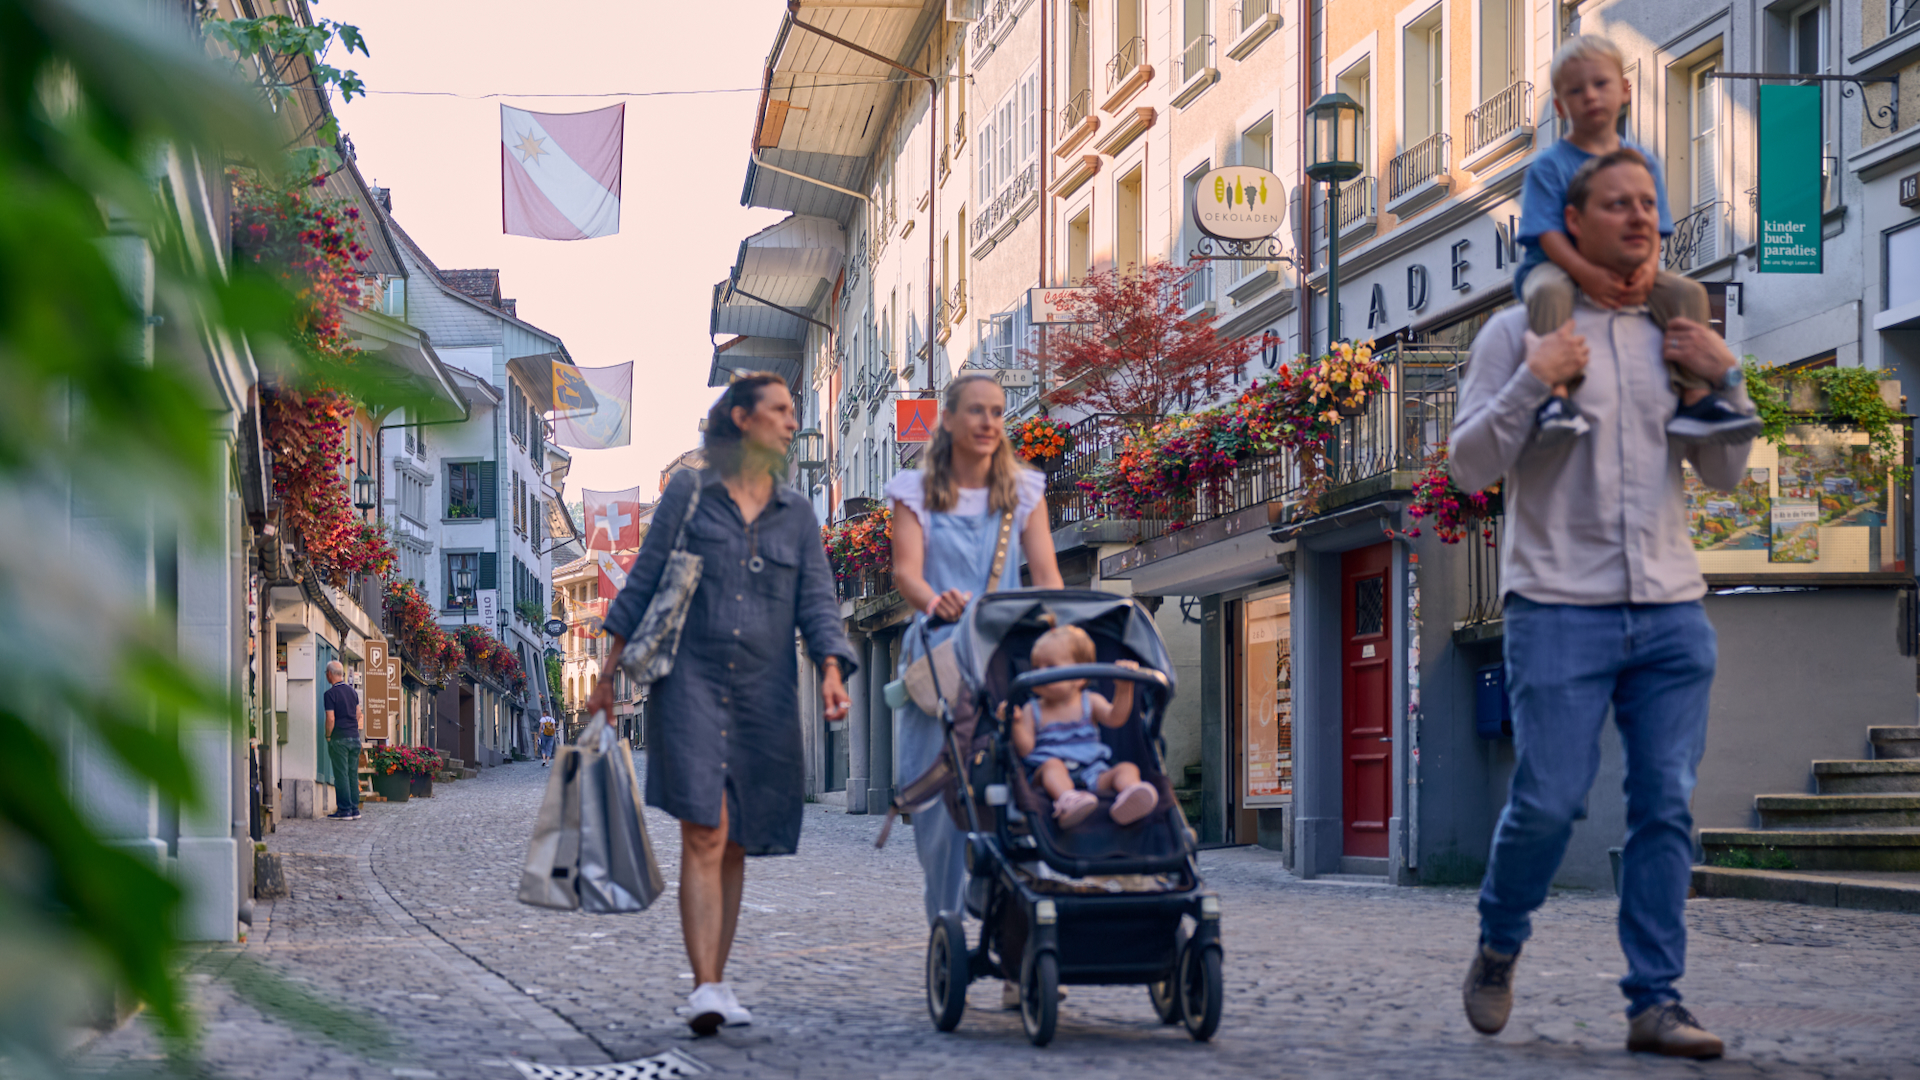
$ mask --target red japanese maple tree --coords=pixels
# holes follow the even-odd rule
[[[1246,339],[1221,337],[1210,312],[1188,318],[1183,295],[1186,280],[1197,268],[1156,261],[1135,268],[1091,272],[1083,283],[1084,290],[1064,305],[1078,324],[1050,331],[1046,354],[1056,388],[1047,397],[1052,405],[1078,405],[1093,411],[1155,417],[1209,401],[1224,391],[1249,360],[1251,346]]]

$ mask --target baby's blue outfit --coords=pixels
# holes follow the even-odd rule
[[[1035,748],[1023,760],[1034,776],[1047,760],[1059,760],[1066,763],[1076,787],[1092,791],[1101,775],[1110,768],[1111,750],[1102,740],[1092,717],[1091,695],[1083,689],[1081,717],[1076,721],[1040,726],[1038,722],[1039,702],[1035,701],[1032,706],[1036,725]]]

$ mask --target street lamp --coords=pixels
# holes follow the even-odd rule
[[[1340,315],[1338,293],[1338,199],[1340,182],[1357,177],[1361,171],[1359,139],[1362,106],[1345,93],[1334,92],[1323,95],[1308,108],[1308,164],[1305,171],[1312,180],[1328,183],[1327,214],[1328,246],[1328,346],[1340,338]]]
[[[454,571],[454,582],[456,591],[460,598],[464,625],[468,620],[468,612],[470,608],[474,581],[474,572],[471,567],[462,566]]]
[[[362,511],[368,511],[374,509],[376,505],[373,479],[367,471],[360,470],[354,482],[355,504],[356,508]]]

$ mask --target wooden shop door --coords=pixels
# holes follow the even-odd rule
[[[1391,699],[1392,672],[1391,595],[1390,580],[1391,544],[1383,543],[1342,554],[1342,694],[1344,853],[1349,856],[1383,858],[1388,855],[1388,821],[1392,815]]]

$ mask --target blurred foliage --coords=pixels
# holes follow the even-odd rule
[[[302,93],[321,93],[338,90],[344,103],[366,90],[356,71],[340,69],[325,60],[336,39],[349,57],[355,51],[369,56],[364,38],[357,27],[322,18],[306,26],[284,14],[268,14],[254,18],[227,19],[207,18],[202,27],[207,39],[231,52],[238,75],[256,86],[265,96],[283,101]],[[313,129],[300,134],[301,139],[311,134],[317,145],[292,148],[300,165],[310,171],[334,168],[338,160],[329,148],[339,140],[338,120],[329,112],[316,119]]]
[[[291,296],[263,273],[225,273],[226,252],[212,250],[168,192],[182,184],[220,185],[225,161],[284,162],[286,141],[259,93],[206,54],[186,8],[123,0],[0,0],[0,387],[0,623],[0,967],[0,1071],[23,1076],[57,1075],[60,1050],[75,1017],[102,1012],[102,986],[142,1002],[176,1038],[191,1031],[175,969],[180,895],[148,837],[154,815],[198,806],[193,774],[177,733],[181,716],[237,721],[229,688],[208,684],[177,656],[164,584],[176,550],[215,538],[227,512],[214,482],[225,467],[215,436],[204,350],[211,341],[250,341],[256,356],[298,365],[293,346],[272,344],[294,320]]]

